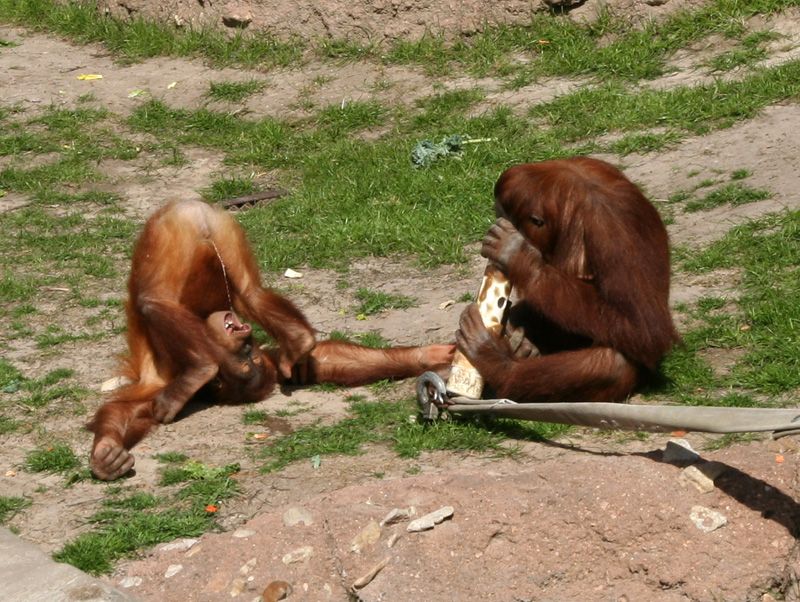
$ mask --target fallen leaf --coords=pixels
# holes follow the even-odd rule
[[[784,456],[781,454],[777,454],[775,457],[775,462],[781,464],[779,463],[783,463],[785,460]]]
[[[172,81],[167,87],[167,89],[172,89],[176,87],[177,83],[177,81]]]
[[[98,80],[103,78],[103,75],[99,74],[79,74],[76,79],[84,81]]]
[[[217,512],[219,508],[215,505],[214,504],[210,504],[205,507],[205,511],[208,513],[215,513]]]

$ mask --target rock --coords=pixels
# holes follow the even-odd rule
[[[690,518],[697,528],[706,533],[709,533],[727,524],[727,517],[716,511],[699,505],[691,507]]]
[[[708,478],[697,466],[692,465],[685,468],[681,473],[679,477],[679,481],[683,485],[691,484],[699,491],[702,493],[708,493],[714,490],[714,484],[713,479]]]
[[[285,554],[282,558],[282,562],[287,565],[307,560],[313,556],[313,548],[310,546],[304,546]]]
[[[135,587],[141,585],[143,581],[142,577],[136,576],[130,576],[123,579],[119,582],[119,586],[123,588],[128,588]]]
[[[450,517],[454,514],[454,508],[451,506],[446,506],[419,518],[411,522],[407,527],[407,531],[412,532],[417,532],[427,530],[432,528],[437,524]]]
[[[234,2],[230,2],[223,8],[222,20],[223,24],[228,27],[242,29],[246,27],[252,22],[253,18],[252,14],[245,3]]]
[[[257,559],[252,557],[249,561],[240,567],[239,572],[240,575],[246,575],[250,573],[257,563]]]
[[[196,545],[199,541],[199,539],[193,538],[185,538],[161,545],[157,548],[158,552],[165,552],[178,550],[179,551],[187,550]]]
[[[179,564],[173,564],[168,566],[167,570],[166,570],[163,578],[168,579],[174,576],[183,570],[183,565]]]
[[[372,519],[353,540],[351,547],[351,551],[358,554],[365,548],[372,545],[380,539],[381,533],[381,528],[377,522]]]
[[[352,585],[353,590],[361,589],[370,583],[377,575],[388,563],[390,559],[389,557],[385,558],[379,563],[374,566],[364,575],[355,580]]]
[[[283,515],[283,521],[286,526],[293,526],[302,523],[306,526],[309,526],[313,524],[313,517],[309,511],[301,507],[292,507],[287,509]]]
[[[413,517],[416,513],[414,506],[404,509],[394,508],[386,515],[380,523],[381,527],[394,524],[405,520],[409,520],[412,515]]]
[[[673,438],[668,441],[662,455],[662,460],[669,463],[678,464],[692,463],[697,461],[701,458],[693,449],[688,441],[682,438]]]
[[[254,530],[248,529],[238,529],[232,533],[233,538],[246,538],[250,537],[256,533]]]
[[[586,1],[584,0],[543,0],[544,4],[556,8],[567,8],[580,5]]]

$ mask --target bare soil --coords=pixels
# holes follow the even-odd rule
[[[177,450],[211,466],[240,462],[243,495],[223,505],[219,513],[226,531],[158,548],[121,564],[108,581],[141,600],[255,600],[270,581],[281,579],[294,586],[289,600],[380,600],[623,601],[800,600],[797,536],[800,519],[800,455],[796,441],[756,439],[714,451],[701,451],[714,437],[690,433],[685,438],[715,469],[714,489],[703,493],[683,476],[684,465],[665,462],[661,454],[669,437],[575,430],[559,441],[522,444],[522,461],[440,452],[407,461],[378,446],[357,457],[323,457],[319,467],[299,462],[275,474],[261,475],[240,406],[205,407],[158,431],[136,448],[136,474],[124,483],[135,491],[155,491],[158,478],[154,453]],[[99,104],[124,117],[142,99],[128,94],[139,89],[176,107],[203,106],[209,81],[262,78],[269,84],[245,104],[251,115],[303,113],[302,96],[322,105],[347,99],[381,97],[390,102],[409,102],[433,92],[434,84],[455,88],[469,81],[461,76],[434,81],[415,69],[357,63],[339,67],[312,62],[298,69],[261,73],[211,69],[199,61],[156,59],[132,66],[117,66],[101,47],[78,46],[11,27],[0,27],[0,37],[20,44],[0,51],[0,94],[5,104],[20,103],[31,113],[51,104],[73,106],[79,96],[91,91]],[[659,204],[676,191],[741,168],[751,171],[750,185],[772,191],[771,199],[739,207],[678,215],[669,230],[673,242],[699,247],[723,235],[732,225],[779,209],[800,207],[800,140],[800,106],[789,102],[772,106],[750,121],[686,141],[668,152],[611,158]],[[442,304],[476,288],[483,263],[477,255],[471,266],[422,270],[404,262],[369,259],[354,264],[347,279],[353,291],[361,284],[419,297],[419,307],[355,320],[353,298],[336,287],[339,274],[296,266],[304,277],[290,281],[269,273],[266,280],[292,295],[320,330],[379,331],[395,344],[414,344],[451,340],[463,302],[441,310]],[[26,452],[41,443],[38,432],[8,435],[0,451],[0,489],[4,495],[29,496],[35,503],[11,522],[23,537],[50,552],[89,527],[85,520],[98,509],[105,492],[89,482],[63,489],[63,477],[28,473],[20,469]],[[195,198],[223,168],[222,157],[201,149],[186,149],[191,163],[181,168],[154,166],[145,161],[101,163],[107,185],[126,199],[126,212],[139,221],[171,197]],[[111,335],[102,343],[62,345],[57,355],[43,355],[30,341],[14,340],[4,354],[30,378],[58,367],[75,369],[80,383],[95,391],[89,414],[102,402],[99,385],[113,374],[114,356],[125,348],[122,336]],[[251,407],[259,410],[306,409],[263,429],[268,439],[318,419],[331,423],[346,415],[345,393],[302,390],[277,393]],[[689,303],[706,294],[735,295],[736,272],[674,278],[672,301]],[[414,508],[415,518],[449,504],[454,515],[431,531],[408,533],[407,521],[375,528],[392,508]],[[41,432],[69,441],[87,458],[91,438],[81,427],[85,418],[65,413],[44,420]],[[55,290],[37,304],[47,321],[71,330],[92,315],[88,308],[63,309]],[[513,103],[522,108],[578,84],[554,79],[513,93]],[[702,48],[682,56],[674,80],[657,83],[665,86],[702,81]],[[796,15],[790,13],[773,24],[789,36],[781,41],[787,58],[800,48]],[[725,515],[725,525],[708,533],[695,524],[699,506]],[[431,11],[436,3],[387,3],[368,3],[375,14],[380,4],[392,15],[418,4]],[[492,100],[509,102],[498,81],[480,80]],[[354,7],[331,2],[325,10],[359,19]],[[0,210],[11,210],[27,201],[11,193],[0,200]],[[123,279],[97,296],[123,298]],[[382,571],[356,591],[353,583],[384,563]],[[103,80],[78,81],[76,71],[103,74]],[[410,396],[414,382],[406,382],[393,394]],[[722,371],[734,358],[720,355],[714,364]],[[322,72],[330,79],[324,85],[310,85]],[[391,83],[374,91],[376,77]],[[420,10],[422,23],[438,23]],[[189,6],[177,1],[159,7]],[[509,10],[515,3],[494,3]]]

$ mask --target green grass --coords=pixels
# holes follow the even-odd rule
[[[687,202],[684,207],[685,211],[690,212],[694,212],[706,210],[726,204],[735,206],[767,199],[772,196],[769,191],[747,187],[738,182],[731,182],[711,192],[702,198]]]
[[[766,31],[758,31],[744,36],[738,45],[734,49],[719,54],[708,62],[708,66],[711,71],[728,71],[740,67],[752,66],[758,62],[767,58],[767,52],[764,47],[767,42],[777,39],[779,37],[777,33]]]
[[[0,496],[0,525],[5,525],[18,513],[25,508],[31,505],[31,500],[26,498],[18,497]]]
[[[27,454],[24,465],[26,470],[33,472],[64,473],[80,466],[80,461],[73,451],[68,445],[60,443],[55,443],[44,448],[32,451]]]
[[[504,445],[506,437],[531,440],[539,440],[556,435],[567,430],[564,426],[503,420],[445,420],[432,424],[409,420],[416,412],[416,402],[370,402],[356,396],[350,399],[351,417],[330,426],[313,425],[301,428],[263,448],[260,455],[267,460],[262,470],[268,472],[279,470],[292,462],[330,454],[359,455],[367,443],[387,443],[403,458],[414,458],[424,451],[443,450],[488,453],[500,456],[513,456],[518,453],[515,445]]]
[[[696,325],[684,334],[684,346],[671,353],[664,363],[664,373],[670,381],[669,394],[688,403],[709,403],[722,405],[749,404],[752,399],[777,398],[800,387],[800,306],[794,301],[800,293],[800,273],[796,267],[800,259],[800,212],[789,212],[771,216],[733,228],[723,239],[681,261],[683,269],[700,273],[722,268],[735,268],[743,270],[739,295],[732,307],[716,298],[701,300],[693,310],[692,317]],[[728,376],[715,376],[709,364],[697,353],[717,349],[741,349],[741,357],[734,363]]]
[[[375,314],[392,309],[406,309],[417,306],[418,301],[412,297],[400,294],[388,293],[382,291],[374,290],[362,287],[356,290],[355,297],[360,303],[356,310],[356,314],[367,316]]]
[[[217,527],[215,514],[221,503],[237,494],[240,488],[232,477],[239,469],[237,464],[216,469],[191,460],[180,463],[174,456],[163,469],[161,484],[165,486],[181,486],[171,495],[158,497],[141,491],[124,497],[121,488],[104,500],[102,509],[89,519],[95,526],[92,531],[82,534],[62,547],[54,556],[57,561],[66,562],[94,575],[109,573],[117,560],[159,543],[182,537],[197,536]]]
[[[243,413],[242,418],[243,424],[248,425],[253,425],[260,424],[266,421],[269,415],[266,411],[260,410],[247,410]]]
[[[210,82],[207,94],[208,98],[218,101],[223,101],[233,103],[239,103],[256,93],[261,91],[266,85],[266,81],[250,80],[248,81],[242,81]]]
[[[80,43],[100,42],[123,61],[138,61],[156,56],[207,57],[217,65],[238,65],[250,67],[270,67],[297,64],[300,60],[304,45],[298,40],[282,42],[267,34],[250,36],[239,33],[231,36],[224,32],[190,28],[176,29],[170,24],[160,24],[136,18],[125,22],[106,17],[92,2],[63,4],[49,0],[0,0],[0,21],[22,24],[29,28],[54,32]]]

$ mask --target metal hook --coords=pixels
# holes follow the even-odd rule
[[[446,384],[440,376],[434,372],[429,371],[424,373],[418,378],[416,388],[418,404],[419,404],[423,419],[432,421],[438,419],[440,410],[446,408],[449,404],[446,388]]]

